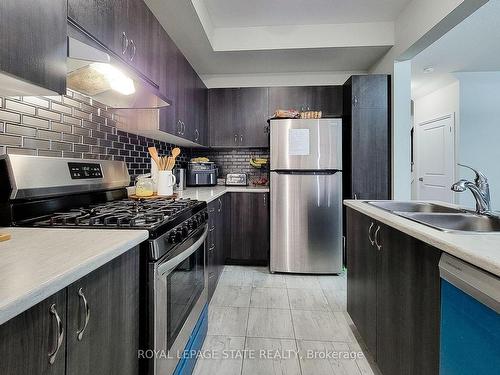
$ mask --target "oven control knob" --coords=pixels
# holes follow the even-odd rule
[[[183,225],[180,231],[181,231],[181,234],[183,238],[187,237],[189,233],[189,229],[188,225]]]
[[[180,233],[177,232],[177,231],[173,231],[168,234],[168,242],[172,244],[178,243],[179,242],[181,238],[180,237]]]
[[[191,230],[196,229],[198,227],[198,223],[197,221],[193,219],[188,221],[188,225]]]

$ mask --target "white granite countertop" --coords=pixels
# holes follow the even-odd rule
[[[34,228],[0,228],[0,233],[11,233],[11,239],[0,243],[0,325],[91,272],[134,247],[148,238],[148,230],[122,230]]]
[[[189,187],[182,191],[176,191],[179,198],[187,198],[205,201],[208,203],[218,198],[227,192],[245,192],[264,193],[269,192],[269,187],[265,186],[264,187],[236,186],[224,186],[219,185],[211,187]]]
[[[452,255],[498,276],[500,276],[500,234],[483,233],[479,234],[459,233],[444,232],[415,222],[379,208],[370,205],[364,201],[354,200],[345,200],[344,204],[381,222]],[[451,205],[440,202],[431,202],[433,203],[450,206]]]

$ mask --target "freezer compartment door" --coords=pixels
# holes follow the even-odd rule
[[[342,123],[341,119],[297,120],[286,119],[288,120],[272,120],[270,125],[271,133],[270,142],[271,148],[270,152],[271,170],[315,170],[319,169],[342,170]]]
[[[343,245],[342,230],[342,172],[314,174],[290,174],[271,172],[271,243],[270,266],[271,272],[312,273],[340,273],[342,269],[342,249]]]

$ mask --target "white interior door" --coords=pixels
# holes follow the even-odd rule
[[[455,133],[454,114],[452,114],[417,124],[416,131],[416,152],[415,157],[417,184],[417,198],[420,200],[432,200],[448,202],[452,203],[454,198],[451,186],[454,182],[455,160]]]

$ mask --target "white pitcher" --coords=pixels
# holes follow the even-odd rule
[[[176,182],[176,178],[172,173],[172,171],[164,170],[160,170],[162,171],[158,171],[158,181],[157,194],[160,196],[169,196],[173,195],[173,186],[174,186]]]

